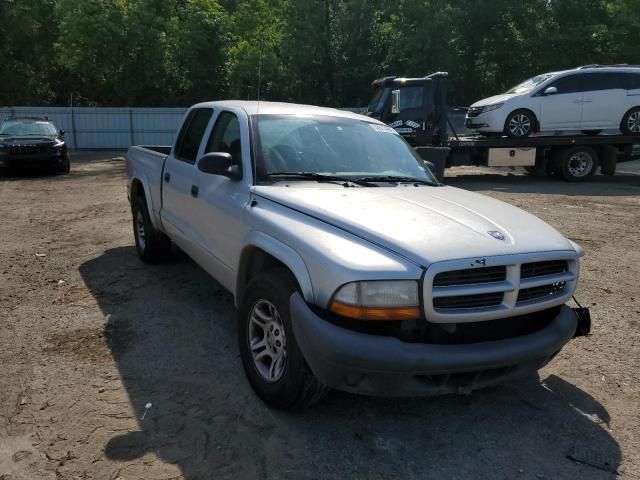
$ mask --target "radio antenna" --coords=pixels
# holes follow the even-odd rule
[[[258,102],[260,101],[261,85],[261,69],[262,55],[262,51],[260,51],[259,61],[258,72],[258,84],[257,93],[258,99],[257,97]]]
[[[259,116],[260,104],[261,82],[261,72],[262,54],[262,50],[260,50],[258,70],[258,77],[257,96],[256,119],[256,128],[259,133]],[[257,181],[257,168],[255,168],[253,172],[254,178],[254,185]],[[255,136],[253,141],[255,142]]]

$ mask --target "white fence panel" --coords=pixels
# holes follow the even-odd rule
[[[176,132],[187,109],[183,108],[122,108],[80,107],[76,108],[62,107],[0,107],[0,120],[10,116],[46,116],[60,129],[64,130],[67,143],[71,149],[125,149],[132,145],[144,144],[151,145],[173,145]]]

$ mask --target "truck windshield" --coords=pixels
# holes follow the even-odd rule
[[[368,105],[366,110],[367,114],[379,112],[383,108],[387,95],[384,94],[387,93],[388,89],[383,88],[379,88],[375,91],[371,100]]]
[[[17,120],[7,120],[0,125],[0,135],[7,136],[47,136],[56,135],[57,133],[55,126],[49,122],[45,121]]]
[[[531,78],[517,85],[506,92],[508,94],[521,94],[526,93],[532,90],[539,85],[548,79],[555,75],[555,73],[546,73]]]
[[[395,176],[398,182],[415,180],[419,184],[438,184],[436,178],[424,164],[421,158],[395,130],[385,125],[352,118],[315,115],[260,115],[251,122],[257,142],[256,170],[259,182],[275,181],[275,174],[292,173],[308,173],[326,175],[347,180],[365,179],[369,182],[375,182],[377,176],[380,182],[390,182]],[[314,179],[314,175],[307,175],[307,179]]]

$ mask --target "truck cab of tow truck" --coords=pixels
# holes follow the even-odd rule
[[[438,72],[421,78],[385,77],[372,81],[372,87],[376,90],[367,108],[366,115],[382,121],[392,127],[408,141],[412,146],[433,145],[440,145],[447,140],[447,120],[446,81],[448,74],[444,72]]]

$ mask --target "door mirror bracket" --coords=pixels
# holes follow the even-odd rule
[[[223,176],[233,180],[240,180],[242,177],[242,172],[240,167],[234,163],[231,155],[226,152],[210,152],[200,158],[197,163],[197,168],[201,171],[208,174]]]

